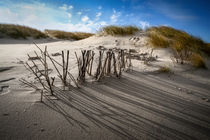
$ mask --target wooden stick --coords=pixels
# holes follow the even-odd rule
[[[62,74],[63,78],[63,87],[65,91],[66,82],[65,75],[65,62],[64,55],[64,51],[62,51],[62,62],[63,68],[62,66],[63,70],[63,76]]]
[[[47,89],[46,88],[44,84],[41,80],[40,78],[30,65],[26,62],[26,64],[33,74],[36,76],[40,83],[43,87],[43,89]],[[33,62],[33,61],[32,60],[32,62]],[[37,66],[36,65],[36,67],[37,67]]]
[[[112,57],[113,55],[113,61],[114,69],[114,73],[116,76],[117,78],[118,76],[116,63],[115,53],[113,51]]]
[[[99,81],[104,73],[105,69],[107,63],[108,57],[106,57],[103,67],[98,77],[97,81]]]
[[[96,72],[96,76],[95,76],[97,80],[99,75],[100,75],[102,68],[101,69],[102,65],[102,59],[103,55],[102,51],[99,51],[99,61],[98,66]]]
[[[53,91],[52,87],[49,76],[48,70],[47,59],[46,54],[47,56],[47,46],[45,46],[44,57],[44,65],[45,75],[44,76],[50,89],[51,95],[53,95]]]
[[[43,59],[40,57],[38,55],[35,50],[34,53],[36,54],[36,58],[37,57],[41,58],[39,59],[42,64],[44,65]]]
[[[92,74],[92,68],[94,59],[94,55],[95,55],[94,51],[92,51],[92,59],[90,67],[90,71],[89,72],[91,76]]]
[[[19,81],[26,85],[35,89],[36,90],[42,90],[38,88],[38,87],[31,83],[22,78],[19,80]]]
[[[67,58],[66,63],[67,61],[66,65],[65,74],[65,80],[67,76],[68,67],[69,61],[69,49],[67,52]]]
[[[80,72],[81,68],[80,59],[78,57],[76,52],[75,51],[76,60],[77,58],[78,70],[78,77],[80,77],[81,71]]]
[[[73,76],[71,76],[73,75],[68,72],[68,74],[71,79],[75,84],[77,87],[78,89],[79,87],[79,86],[77,82]]]
[[[55,63],[51,57],[49,56],[50,59],[58,74],[58,76],[61,80],[63,83],[63,80],[62,76],[57,67],[55,64]]]

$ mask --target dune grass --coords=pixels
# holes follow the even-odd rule
[[[202,40],[200,38],[192,36],[185,32],[180,30],[175,29],[171,27],[163,26],[159,26],[161,27],[153,27],[149,28],[146,30],[149,35],[150,39],[151,40],[149,40],[152,46],[157,47],[172,47],[178,51],[180,51],[184,49],[195,52],[203,52],[209,55],[210,55],[209,50],[210,52],[210,46]],[[163,43],[161,43],[159,42],[163,42]],[[164,43],[164,42],[168,42],[166,43]]]
[[[119,26],[112,25],[104,27],[99,31],[99,35],[100,33],[104,35],[104,34],[107,35],[117,36],[117,35],[121,36],[128,35],[132,35],[141,30],[141,29],[135,26]]]
[[[204,59],[201,55],[197,53],[193,53],[191,56],[190,60],[193,66],[197,68],[206,68],[206,65]]]
[[[1,37],[10,37],[16,39],[22,38],[25,39],[28,37],[32,37],[36,39],[45,38],[47,37],[47,35],[40,31],[36,29],[29,27],[19,25],[9,24],[0,24],[0,31]]]
[[[161,66],[158,70],[158,72],[163,73],[167,73],[171,72],[170,68],[166,66]]]
[[[168,47],[170,43],[168,39],[165,37],[156,33],[150,33],[149,35],[150,39],[150,43],[154,45],[155,47],[166,48]]]
[[[80,32],[68,32],[56,30],[47,30],[46,28],[45,33],[52,37],[58,38],[59,39],[74,40],[79,40],[87,38],[95,34],[90,33]]]
[[[164,26],[161,26],[157,27],[152,27],[147,29],[146,32],[148,33],[149,39],[149,43],[154,47],[160,48],[164,48],[171,47],[174,51],[175,49],[176,53],[180,59],[184,60],[190,60],[192,64],[196,67],[203,67],[202,65],[203,62],[205,65],[204,57],[203,59],[204,55],[203,54],[210,56],[210,48],[209,44],[208,44],[201,39],[197,37],[195,37],[183,31],[175,29],[171,27]],[[197,63],[201,62],[200,63],[200,64]]]

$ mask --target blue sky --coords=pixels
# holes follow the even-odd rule
[[[0,23],[8,23],[24,25],[36,28],[41,30],[48,29],[57,29],[67,31],[76,31],[95,32],[100,29],[100,27],[108,25],[135,25],[144,28],[152,26],[156,26],[160,25],[171,26],[175,28],[184,30],[191,34],[201,38],[206,41],[210,43],[210,10],[208,10],[210,4],[210,0],[0,0]]]

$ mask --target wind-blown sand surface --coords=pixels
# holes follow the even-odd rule
[[[154,56],[158,56],[156,61],[145,65],[142,61],[132,60],[133,66],[133,70],[124,73],[121,79],[113,77],[108,77],[100,82],[88,82],[79,89],[73,88],[69,91],[62,91],[59,87],[54,91],[58,99],[53,99],[50,97],[44,99],[44,103],[40,103],[40,94],[32,89],[24,86],[18,80],[23,77],[30,78],[30,74],[17,58],[24,61],[27,61],[27,53],[32,54],[36,48],[33,44],[21,42],[16,44],[9,39],[7,45],[4,39],[4,43],[0,45],[0,139],[39,139],[44,140],[49,139],[94,140],[116,140],[127,139],[131,140],[140,139],[158,139],[162,140],[167,139],[183,140],[192,139],[205,140],[210,139],[210,101],[210,70],[196,70],[187,65],[181,66],[172,62],[170,50],[162,49],[154,50]],[[83,49],[91,49],[97,51],[96,47],[101,45],[107,48],[134,48],[143,52],[150,52],[151,48],[147,46],[146,40],[145,36],[140,35],[140,40],[136,41],[127,37],[98,37],[94,36],[84,40],[72,42],[68,41],[58,41],[47,43],[35,41],[42,49],[46,44],[50,53],[60,52],[62,50],[70,50],[70,70],[73,75],[77,76],[77,66],[74,52]],[[158,67],[167,65],[174,72],[170,73],[157,73]],[[134,47],[134,42],[138,46]],[[61,56],[57,56],[58,61]]]

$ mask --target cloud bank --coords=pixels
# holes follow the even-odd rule
[[[17,3],[12,3],[8,2],[4,4],[0,3],[0,15],[1,23],[9,23],[23,25],[28,26],[42,30],[47,29],[55,29],[67,31],[73,31],[90,32],[94,32],[98,30],[101,26],[107,25],[107,21],[100,20],[102,13],[100,12],[95,13],[95,17],[91,18],[87,15],[83,15],[83,12],[79,11],[73,11],[75,12],[71,11],[74,10],[74,6],[65,4],[55,7],[52,5],[48,5],[44,3],[39,2],[25,3],[27,2]],[[76,22],[74,22],[74,18],[79,20]],[[102,9],[101,5],[100,7],[99,5],[98,9]]]

